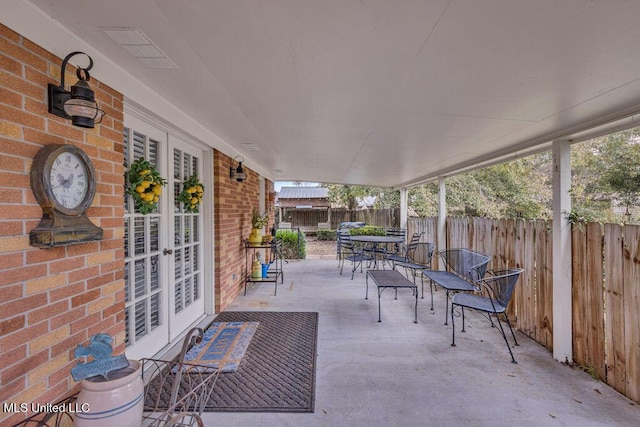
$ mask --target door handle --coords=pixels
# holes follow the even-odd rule
[[[169,255],[173,254],[173,250],[165,248],[164,250],[163,248],[163,254],[165,255]]]

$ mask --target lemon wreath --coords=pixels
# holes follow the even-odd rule
[[[204,187],[197,176],[198,175],[192,175],[183,182],[183,191],[179,194],[178,199],[180,202],[184,203],[184,211],[190,213],[198,213],[200,204],[201,204],[204,192]]]
[[[159,198],[162,193],[162,186],[166,185],[166,180],[156,171],[155,166],[150,163],[143,158],[140,158],[131,165],[129,172],[129,178],[130,186],[127,191],[132,196],[137,207],[142,214],[147,214],[155,210],[158,204]]]

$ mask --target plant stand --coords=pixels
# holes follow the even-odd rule
[[[245,240],[245,283],[244,294],[246,297],[247,287],[247,283],[260,282],[269,282],[275,284],[274,296],[277,295],[278,278],[282,284],[284,280],[284,275],[282,267],[282,256],[280,252],[281,240],[275,239],[268,243],[262,243],[258,245],[254,245]],[[262,277],[254,277],[252,273],[252,263],[255,258],[255,253],[259,250],[266,252],[265,263],[273,265],[268,269],[266,277],[261,274]]]

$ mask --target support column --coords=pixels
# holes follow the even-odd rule
[[[553,276],[553,358],[561,362],[572,362],[572,283],[571,242],[571,226],[567,219],[567,215],[571,210],[571,199],[570,195],[571,183],[571,151],[570,144],[566,141],[553,141],[553,156],[553,262],[552,266]]]
[[[406,187],[400,189],[400,229],[407,229],[408,205],[408,190]]]
[[[446,219],[447,215],[446,208],[446,192],[445,177],[439,177],[438,180],[438,206],[437,229],[437,233],[436,250],[438,251],[447,249],[446,236]]]

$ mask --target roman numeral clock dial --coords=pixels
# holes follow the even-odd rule
[[[75,146],[66,144],[62,145],[55,144],[43,147],[33,160],[31,171],[31,187],[36,199],[43,209],[43,216],[38,226],[30,232],[30,245],[38,247],[52,247],[73,244],[102,239],[103,230],[95,225],[87,218],[86,213],[91,204],[95,194],[96,187],[94,170],[91,161],[84,151]]]

